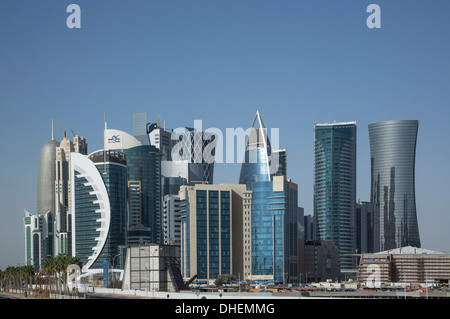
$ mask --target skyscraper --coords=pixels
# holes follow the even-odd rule
[[[267,135],[267,130],[265,127],[259,112],[257,111],[249,134],[246,146],[244,160],[241,167],[239,180],[239,184],[245,184],[248,190],[252,188],[252,184],[256,182],[269,181],[271,180],[270,162],[270,158],[272,154],[272,150],[269,139]],[[254,127],[256,123],[258,126]]]
[[[298,259],[297,255],[298,233],[298,188],[297,184],[293,183],[284,176],[274,176],[272,181],[253,182],[252,187],[251,226],[251,259],[252,272],[251,279],[256,280],[274,280],[283,282],[296,281],[298,274]]]
[[[131,242],[136,242],[136,238],[143,238],[145,243],[148,239],[153,243],[162,243],[161,187],[161,154],[159,149],[153,145],[142,145],[140,141],[133,136],[123,131],[110,129],[105,129],[104,134],[104,149],[120,150],[127,156],[127,176],[128,180],[129,210],[128,229]]]
[[[72,254],[80,258],[86,270],[103,268],[103,262],[112,260],[118,253],[119,245],[125,244],[125,237],[127,210],[127,175],[126,156],[122,152],[111,150],[101,150],[87,156],[77,153],[71,153],[72,205],[73,209],[72,220],[73,229],[72,234]]]
[[[56,168],[56,148],[60,146],[59,142],[55,140],[53,121],[52,119],[52,135],[51,140],[47,142],[41,147],[39,155],[37,187],[37,214],[44,214],[50,211],[54,214],[56,209],[55,206],[55,190]]]
[[[348,255],[354,253],[355,246],[354,219],[356,196],[356,122],[314,124],[314,217],[316,225],[316,239],[334,241],[339,249],[341,270],[355,268],[353,257]]]
[[[139,113],[133,113],[133,135],[136,139],[140,141],[142,145],[149,145],[149,141],[146,132],[146,122],[147,124],[146,117],[146,112],[141,112]]]
[[[54,251],[55,255],[62,254],[72,254],[71,245],[71,215],[72,211],[71,202],[70,156],[71,152],[77,152],[84,155],[87,155],[87,147],[86,138],[76,135],[73,142],[66,137],[66,133],[64,133],[64,137],[60,144],[56,149],[56,164],[55,197],[55,247]]]
[[[186,279],[196,275],[201,279],[213,280],[224,274],[232,274],[239,278],[244,279],[246,267],[250,264],[250,260],[245,258],[246,253],[244,244],[245,228],[250,228],[250,224],[245,218],[245,202],[251,199],[244,185],[233,184],[207,185],[200,184],[193,186],[182,186],[180,192],[181,234],[181,256],[182,274]]]
[[[33,215],[25,210],[24,222],[25,246],[25,264],[33,267],[37,271],[43,262],[48,256],[53,254],[54,226],[54,214],[50,211],[44,214],[37,214]]]
[[[134,223],[129,224],[130,230],[140,224],[149,229],[150,233],[151,242],[159,244],[163,243],[162,226],[161,189],[160,158],[158,149],[151,145],[142,145],[122,150],[127,157],[128,175],[128,181],[130,188],[133,183],[139,183],[140,202],[137,208],[130,205],[130,217],[135,217],[136,213],[140,215],[138,224]],[[129,190],[131,196],[133,190],[131,187]]]
[[[397,120],[369,124],[369,130],[371,161],[371,201],[374,205],[376,218],[379,222],[379,247],[376,247],[376,251],[385,250],[407,246],[420,247],[420,240],[416,213],[415,190],[415,159],[418,127],[419,123],[417,120]]]

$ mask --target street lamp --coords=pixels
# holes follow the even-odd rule
[[[117,255],[113,257],[112,262],[112,267],[111,272],[112,280],[113,294],[114,294],[115,283],[114,281],[115,277],[114,279],[115,276],[114,271],[114,264],[115,258],[121,255],[120,253],[118,254]]]

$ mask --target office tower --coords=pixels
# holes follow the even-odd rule
[[[172,150],[171,152],[172,162],[188,162],[189,175],[188,178],[190,184],[202,183],[213,184],[214,165],[215,155],[215,149],[217,142],[217,135],[213,133],[200,131],[196,128],[185,128],[180,132],[172,131]],[[176,175],[170,175],[170,177],[176,177]]]
[[[420,247],[420,241],[416,211],[415,192],[415,158],[418,127],[419,123],[415,120],[399,120],[375,123],[369,125],[369,130],[371,161],[371,194],[370,201],[374,203],[375,213],[379,222],[379,246],[376,251],[385,250],[408,246]]]
[[[271,181],[273,176],[287,176],[287,149],[272,149],[271,143],[268,137],[267,130],[263,122],[259,111],[257,111],[248,135],[243,162],[241,168],[239,180],[239,184],[245,184],[249,190],[251,189],[253,183],[263,181]]]
[[[99,150],[87,156],[77,153],[71,153],[71,191],[73,212],[72,217],[72,255],[79,257],[83,264],[86,271],[103,268],[103,262],[113,260],[118,254],[119,245],[125,244],[127,211],[127,166],[126,155],[122,152],[111,150]]]
[[[256,280],[272,280],[282,282],[291,282],[297,280],[298,272],[297,266],[298,260],[297,250],[298,232],[298,189],[297,184],[293,183],[282,176],[274,176],[272,181],[268,181],[254,182],[252,186],[251,227],[251,236],[252,240],[251,249],[251,260],[252,272],[251,279]]]
[[[160,116],[152,123],[148,123],[146,127],[146,132],[148,136],[148,140],[150,144],[158,148],[162,154],[162,160],[167,161],[171,161],[171,155],[172,145],[171,132],[166,131],[165,124],[162,128],[160,122]]]
[[[181,229],[181,263],[182,273],[185,278],[190,278],[197,274],[199,279],[214,280],[224,274],[231,274],[240,279],[244,278],[245,269],[249,269],[250,260],[245,261],[244,235],[249,233],[250,224],[244,218],[244,201],[250,199],[244,185],[228,184],[214,185],[198,184],[194,186],[182,186],[180,191]]]
[[[55,255],[62,254],[72,255],[71,244],[71,215],[72,211],[71,206],[71,198],[70,191],[71,187],[70,172],[70,155],[73,151],[85,155],[87,154],[87,147],[86,138],[76,135],[73,142],[66,137],[66,133],[64,133],[64,137],[60,144],[56,149],[56,164],[55,197],[55,244],[54,253]]]
[[[248,190],[252,188],[252,184],[256,182],[269,181],[271,180],[270,164],[270,156],[272,155],[272,151],[269,139],[267,135],[267,130],[263,124],[262,119],[258,111],[257,111],[249,134],[246,146],[244,160],[241,167],[239,180],[239,184],[245,184]],[[256,123],[260,127],[258,128],[254,127]]]
[[[129,226],[130,232],[134,227],[139,226],[140,232],[142,232],[142,226],[149,229],[150,242],[161,244],[163,240],[162,235],[161,181],[160,162],[159,150],[155,147],[151,145],[142,145],[122,150],[127,157],[129,192],[130,196],[138,190],[140,195],[138,203],[130,197],[129,199],[130,203],[129,210],[130,217],[135,219],[130,221]],[[137,216],[139,216],[139,222],[135,222]]]
[[[302,207],[298,207],[298,213],[297,222],[298,228],[297,226],[298,232],[298,238],[301,239],[305,239],[305,227],[304,212],[304,208]]]
[[[27,265],[33,265],[34,269],[38,270],[44,260],[53,254],[54,240],[54,214],[50,211],[44,214],[39,214],[33,215],[26,211],[24,220],[25,228],[25,240],[26,252],[25,261]]]
[[[163,197],[162,203],[163,225],[163,243],[166,244],[180,245],[181,241],[181,223],[180,196],[178,195],[168,194]]]
[[[139,140],[142,145],[149,145],[149,142],[148,137],[146,131],[146,126],[147,122],[146,118],[146,114],[145,112],[141,112],[139,113],[133,113],[133,136],[138,140]]]
[[[178,181],[171,178],[184,178],[188,185],[194,185],[198,183],[204,183],[213,184],[215,149],[217,142],[217,136],[210,132],[203,132],[199,129],[195,128],[181,128],[170,132],[160,125],[160,118],[158,117],[155,122],[147,125],[147,132],[150,145],[153,145],[159,149],[161,154],[161,175],[163,180],[164,188],[162,196],[168,195],[165,191],[168,187],[172,188],[178,185]],[[176,184],[171,185],[172,181]]]
[[[316,239],[334,241],[340,252],[340,264],[341,270],[349,270],[355,267],[353,258],[349,254],[354,254],[355,244],[354,219],[356,196],[356,122],[345,122],[341,123],[314,124],[314,216],[316,224]]]
[[[309,215],[305,215],[307,216],[304,216],[304,238],[302,239],[309,240],[313,240],[315,237],[315,229],[314,220],[313,216]]]
[[[142,224],[143,196],[142,182],[139,180],[132,180],[128,182],[128,203],[129,207],[128,214],[126,244],[133,244],[152,243],[152,232],[150,227],[146,227]]]
[[[53,121],[52,122],[52,135],[51,140],[45,143],[40,149],[38,167],[37,190],[37,214],[44,214],[49,211],[55,214],[55,189],[56,169],[55,165],[56,155],[56,149],[61,144],[55,140]]]
[[[34,215],[25,210],[25,215],[23,220],[24,224],[25,246],[25,264],[33,267],[35,271],[39,270],[41,265],[44,260],[53,254],[54,226],[54,214],[50,211],[44,214],[36,214]]]
[[[287,176],[287,149],[282,149],[280,150],[273,150],[272,153],[272,157],[275,162],[277,166],[276,172],[271,175],[276,176]]]
[[[105,126],[104,135],[104,149],[117,150],[121,150],[128,149],[134,147],[140,146],[143,144],[133,136],[123,131],[114,129],[107,129]]]
[[[356,245],[357,253],[370,253],[375,252],[375,242],[378,238],[376,236],[378,226],[374,217],[374,207],[373,203],[369,202],[357,202],[356,206],[355,223],[355,231]]]
[[[153,145],[142,145],[140,141],[133,136],[123,131],[112,129],[105,129],[104,134],[104,145],[105,149],[118,150],[122,151],[127,157],[127,175],[129,186],[129,204],[128,237],[129,243],[143,243],[148,242],[161,244],[163,240],[162,235],[161,192],[161,154],[159,149]]]

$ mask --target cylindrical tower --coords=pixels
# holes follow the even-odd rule
[[[374,204],[379,236],[379,247],[375,247],[375,250],[385,250],[407,246],[421,247],[416,213],[415,190],[415,159],[417,136],[419,122],[415,120],[396,120],[370,124],[369,130],[371,161],[371,200]]]
[[[55,140],[52,135],[52,140],[49,141],[42,146],[39,155],[37,189],[37,214],[43,215],[49,211],[55,214],[55,190],[56,168],[56,148],[60,146],[59,142]]]

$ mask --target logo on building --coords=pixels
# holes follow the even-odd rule
[[[108,139],[108,143],[118,143],[120,142],[120,138],[119,135],[113,135],[112,137]]]

